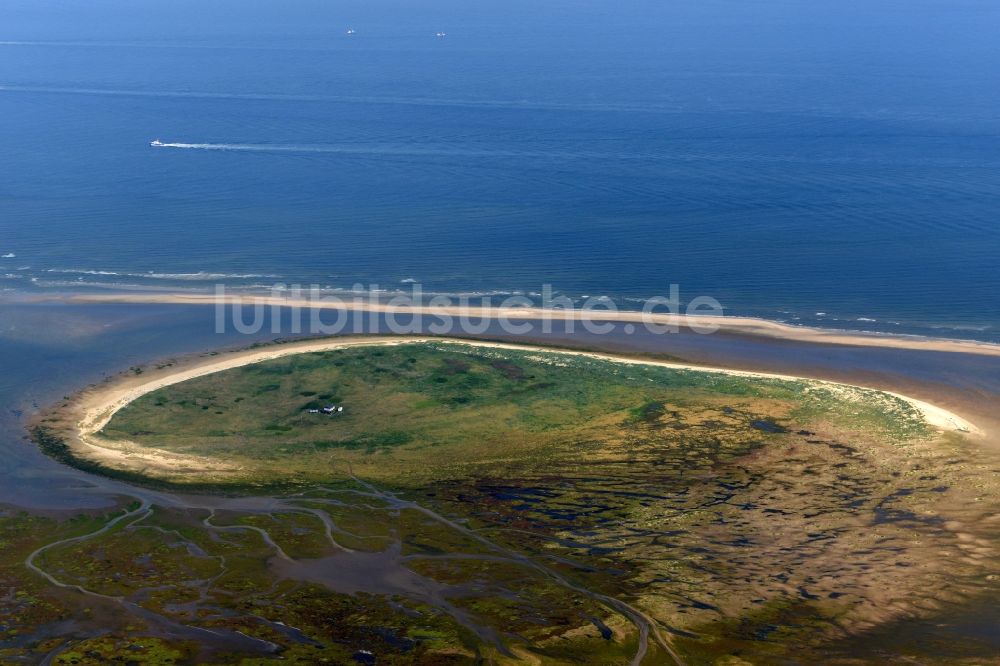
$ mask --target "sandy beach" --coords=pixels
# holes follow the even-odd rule
[[[437,317],[523,321],[549,320],[553,321],[604,322],[639,325],[672,326],[691,329],[714,327],[724,333],[824,344],[862,346],[1000,356],[1000,345],[983,342],[868,333],[806,327],[748,317],[687,315],[630,311],[576,310],[545,309],[533,307],[516,307],[405,305],[378,302],[356,301],[329,302],[262,295],[227,295],[220,298],[213,294],[189,293],[153,293],[141,292],[62,295],[35,297],[39,301],[86,304],[91,303],[214,305],[220,304],[252,306],[314,308],[353,312],[389,315]]]
[[[398,336],[388,337],[371,337],[330,338],[277,344],[263,347],[190,357],[167,365],[153,366],[138,374],[128,373],[86,390],[71,400],[68,415],[70,419],[60,430],[70,438],[69,445],[82,457],[111,466],[125,466],[132,469],[177,467],[194,465],[223,474],[238,471],[224,462],[168,453],[137,446],[109,447],[98,434],[117,412],[139,397],[169,385],[234,368],[297,354],[328,351],[350,347],[396,345],[417,342],[430,342],[487,348],[554,353],[586,357],[627,364],[647,365],[694,371],[760,378],[805,381],[818,386],[863,389],[867,387],[778,374],[693,365],[595,352],[556,349],[543,346],[444,338]],[[965,419],[941,407],[897,393],[881,391],[906,401],[921,412],[928,423],[945,431],[982,434],[979,428]]]

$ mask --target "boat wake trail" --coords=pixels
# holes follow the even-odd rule
[[[411,143],[378,142],[372,143],[307,144],[196,143],[164,142],[158,139],[149,143],[152,148],[217,151],[338,155],[368,157],[457,158],[486,159],[563,159],[638,160],[658,158],[656,154],[637,151],[631,152],[588,150],[550,146],[527,148],[522,147],[502,148],[468,146],[444,143],[419,145]]]
[[[388,157],[515,157],[552,156],[548,151],[500,150],[489,150],[448,146],[416,146],[407,144],[264,144],[222,143],[193,143],[163,142],[155,139],[149,145],[154,148],[169,149],[244,152],[281,153],[349,155],[353,156]]]
[[[233,151],[276,152],[334,152],[325,150],[321,147],[315,146],[279,145],[255,144],[228,144],[206,143],[183,143],[154,141],[150,145],[155,148],[162,148],[196,150]]]

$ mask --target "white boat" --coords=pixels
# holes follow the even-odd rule
[[[165,144],[158,139],[154,139],[150,144],[151,147],[161,147],[165,145]]]
[[[444,32],[437,32],[436,35],[437,38],[442,38],[446,37],[446,33]]]
[[[354,35],[356,31],[352,28],[348,28],[346,32],[347,35]]]

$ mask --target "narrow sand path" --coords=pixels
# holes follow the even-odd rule
[[[296,308],[390,315],[418,316],[447,319],[488,319],[498,321],[537,321],[612,322],[706,330],[713,329],[736,334],[817,343],[963,353],[1000,357],[1000,344],[975,341],[925,337],[913,335],[896,335],[801,326],[752,317],[685,314],[598,309],[580,309],[566,310],[557,308],[459,305],[431,305],[397,304],[347,296],[325,300],[258,294],[229,294],[220,296],[210,293],[152,293],[146,292],[60,295],[35,297],[36,301],[76,303],[127,303],[138,304],[233,305]]]

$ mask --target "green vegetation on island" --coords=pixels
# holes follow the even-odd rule
[[[734,454],[760,445],[768,432],[818,420],[896,441],[928,434],[919,412],[899,397],[807,381],[769,379],[624,363],[578,355],[437,343],[361,347],[296,355],[236,368],[165,387],[141,397],[117,413],[100,434],[106,439],[146,449],[224,461],[242,470],[215,481],[260,483],[319,482],[346,478],[349,468],[366,479],[383,481],[395,487],[419,486],[436,480],[486,474],[498,463],[512,469],[544,468],[555,459],[599,455],[609,447],[626,446],[640,434],[659,445],[689,446],[708,437]],[[198,482],[209,478],[206,470],[173,469],[156,474],[165,480]]]
[[[0,641],[0,656],[32,651],[60,664],[135,660],[140,663],[619,664],[732,664],[823,661],[848,664],[886,654],[940,664],[933,636],[876,633],[904,617],[931,617],[942,604],[969,604],[1000,585],[983,574],[988,555],[980,544],[997,539],[995,522],[983,521],[982,484],[964,438],[935,433],[907,401],[883,393],[803,380],[761,378],[610,361],[582,355],[437,342],[355,347],[279,358],[170,385],[142,396],[117,413],[99,434],[104,444],[226,462],[227,468],[150,469],[150,477],[177,486],[207,484],[244,493],[182,508],[142,503],[109,515],[48,522],[53,534],[42,541],[27,517],[9,516],[0,520],[7,551],[30,562],[66,587],[47,594],[31,572],[4,569],[0,574],[29,596],[18,608],[34,609]],[[122,615],[121,627],[82,642],[62,643],[45,633],[74,602]],[[292,487],[278,498],[253,497],[247,487]],[[971,664],[989,656],[969,641],[960,656]]]

